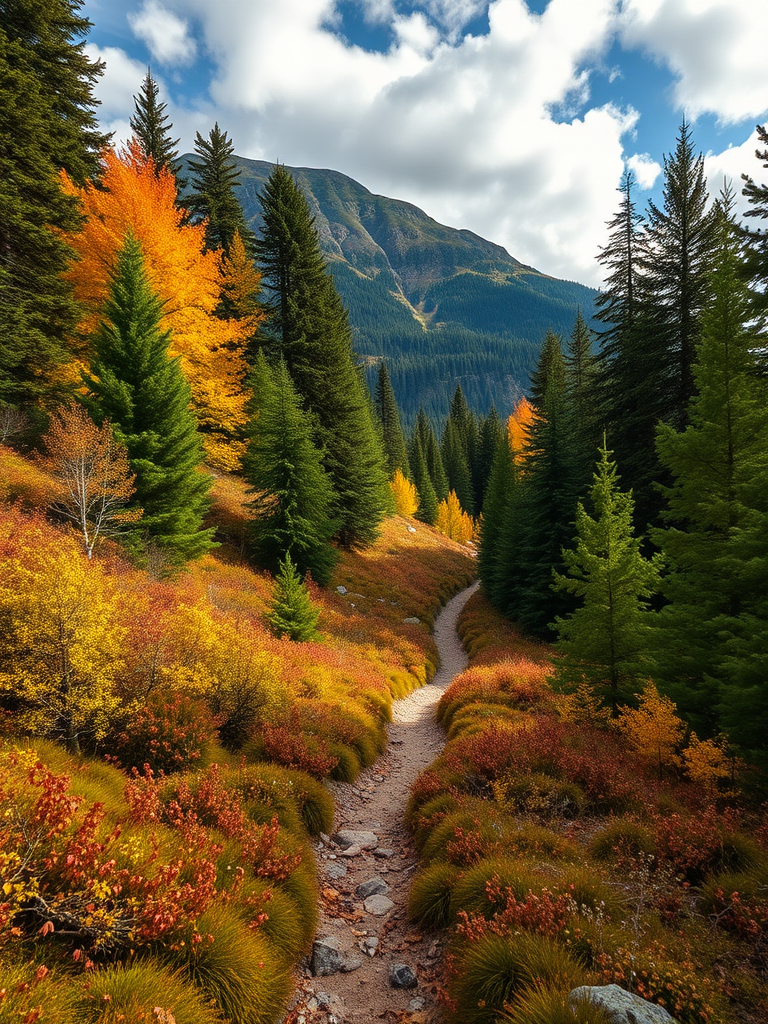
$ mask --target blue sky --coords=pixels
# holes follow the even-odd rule
[[[196,130],[206,135],[215,121],[230,134],[239,155],[343,171],[376,192],[415,203],[441,222],[471,230],[503,245],[518,258],[556,276],[599,285],[600,271],[595,258],[617,204],[616,188],[626,165],[636,170],[641,209],[649,196],[661,202],[663,155],[672,151],[682,116],[691,121],[713,191],[745,171],[761,181],[768,176],[754,156],[756,124],[768,121],[767,3],[763,0],[85,0],[84,11],[93,23],[87,47],[106,62],[106,72],[97,88],[103,125],[122,141],[147,64],[151,66],[184,151],[192,148]]]

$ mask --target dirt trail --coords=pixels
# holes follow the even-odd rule
[[[368,1024],[373,1020],[427,1022],[440,1018],[434,999],[434,976],[441,957],[440,942],[430,935],[422,936],[407,917],[407,896],[417,857],[403,820],[410,789],[418,774],[440,753],[445,739],[434,719],[433,709],[450,681],[466,667],[466,656],[455,632],[458,614],[477,587],[477,583],[449,600],[435,621],[434,632],[441,664],[432,682],[395,703],[386,752],[352,784],[332,783],[336,804],[336,829],[375,832],[378,848],[346,851],[331,840],[316,843],[322,895],[317,940],[330,940],[312,959],[316,969],[320,955],[330,957],[329,970],[341,963],[341,970],[318,977],[306,968],[291,1019],[300,1024]],[[385,883],[386,891],[373,900],[383,903],[384,914],[371,913],[372,903],[357,892],[358,887],[374,879]],[[416,976],[416,986],[404,989],[391,986],[390,968],[397,964],[408,965]],[[394,904],[387,910],[386,899]]]

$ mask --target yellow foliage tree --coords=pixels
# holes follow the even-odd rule
[[[170,354],[180,357],[182,368],[189,382],[210,461],[221,469],[237,469],[244,446],[238,438],[245,421],[245,344],[255,328],[253,317],[219,317],[224,291],[241,287],[233,283],[234,267],[224,268],[221,251],[204,251],[205,225],[184,224],[182,211],[176,206],[176,179],[167,168],[156,169],[153,161],[144,158],[135,142],[123,151],[106,150],[103,157],[103,175],[99,186],[89,183],[80,189],[63,174],[64,190],[79,198],[87,218],[81,232],[66,238],[79,257],[69,272],[77,298],[88,312],[80,328],[86,338],[96,328],[108,289],[112,267],[130,229],[141,244],[149,282],[164,303],[161,329],[171,332]],[[79,354],[81,361],[89,359],[86,347]]]
[[[413,483],[408,480],[398,467],[389,483],[390,488],[394,496],[397,514],[408,516],[414,516],[419,506],[418,491]]]
[[[523,396],[515,407],[507,422],[507,430],[509,443],[515,462],[519,464],[523,461],[528,438],[528,431],[534,417],[534,410],[529,401]]]
[[[98,739],[104,736],[120,703],[114,683],[122,667],[122,645],[125,632],[118,620],[119,601],[114,583],[99,563],[89,562],[73,538],[56,534],[41,519],[24,517],[17,509],[0,515],[0,620],[4,624],[0,655],[0,695],[11,699],[21,726],[32,733],[62,738],[71,752],[79,752],[81,736],[88,734]]]
[[[677,752],[681,746],[686,732],[686,725],[676,714],[676,705],[667,697],[660,695],[654,683],[649,679],[639,697],[639,707],[635,709],[626,707],[621,710],[616,725],[636,750],[645,758],[656,763],[660,779],[664,765],[676,766],[681,762]]]
[[[731,776],[734,765],[732,759],[727,756],[724,740],[712,739],[700,740],[694,731],[691,735],[688,745],[682,753],[682,759],[687,773],[691,780],[701,785],[712,796],[721,790],[721,784]]]
[[[460,543],[465,543],[472,539],[474,532],[474,522],[471,516],[462,510],[456,492],[451,490],[446,499],[439,503],[435,525],[437,530],[452,539]]]

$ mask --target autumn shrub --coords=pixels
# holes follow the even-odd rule
[[[428,801],[419,808],[414,808],[412,814],[406,814],[406,822],[412,828],[415,844],[418,850],[421,850],[430,832],[450,813],[456,810],[459,806],[459,802],[456,796],[448,792],[443,792]]]
[[[525,862],[517,858],[486,858],[463,872],[453,885],[451,913],[455,919],[463,911],[472,916],[482,916],[489,920],[502,911],[504,904],[504,896],[508,892],[519,900],[524,900],[529,893],[539,893],[548,883],[548,879]]]
[[[234,908],[217,904],[198,918],[195,930],[189,932],[184,943],[166,951],[162,956],[186,978],[192,981],[232,1024],[272,1024],[287,1000],[291,987],[290,974],[280,958],[276,957],[273,949],[266,937],[248,926]]]
[[[257,878],[253,883],[246,885],[242,901],[232,903],[233,907],[238,910],[249,925],[256,928],[267,937],[274,948],[287,963],[295,962],[310,947],[313,932],[307,930],[306,923],[299,912],[295,900],[283,887]]]
[[[219,1024],[221,1017],[195,985],[182,979],[179,975],[148,960],[124,966],[116,966],[91,973],[84,987],[86,992],[79,1002],[75,1019],[83,1024],[122,1024],[129,1021],[134,1024]]]
[[[590,855],[600,861],[616,861],[637,856],[654,854],[656,847],[653,834],[648,828],[637,821],[629,818],[619,818],[611,821],[593,836],[589,848]]]
[[[483,731],[491,725],[505,723],[519,723],[521,712],[513,706],[506,706],[500,703],[482,702],[475,702],[463,706],[451,719],[450,725],[447,730],[447,738],[448,742],[458,738],[471,735]]]
[[[137,709],[118,731],[113,732],[105,741],[104,747],[110,757],[127,769],[134,767],[141,768],[147,763],[155,772],[170,773],[187,770],[200,760],[201,753],[206,744],[213,741],[217,734],[216,724],[205,701],[186,693],[155,690],[148,696],[145,704]]]
[[[698,905],[699,909],[716,926],[753,944],[768,933],[768,887],[764,877],[754,873],[725,873],[707,881],[702,887]]]
[[[319,896],[318,883],[311,852],[307,849],[300,864],[289,876],[278,883],[277,887],[286,892],[293,902],[295,907],[296,919],[300,922],[305,940],[309,939],[314,933],[317,927],[318,917],[318,904]]]
[[[515,773],[500,779],[494,786],[494,795],[500,805],[513,812],[549,817],[571,818],[579,816],[585,808],[586,800],[583,790],[576,783],[555,779],[543,774],[525,774]]]
[[[598,915],[604,920],[619,919],[622,908],[621,894],[617,886],[606,881],[597,871],[586,865],[579,867],[568,869],[561,875],[558,884],[561,890],[569,893],[581,914]]]
[[[676,813],[668,815],[656,815],[652,823],[655,842],[659,857],[670,864],[690,882],[699,882],[712,872],[748,870],[759,862],[761,855],[757,842],[735,829],[738,818],[733,812],[721,813],[711,805],[696,813]]]
[[[580,858],[580,851],[576,844],[557,832],[531,821],[518,819],[514,827],[506,833],[504,845],[506,850],[517,855],[533,855],[550,859],[574,862]]]
[[[507,1012],[499,1014],[498,1019],[499,1024],[611,1024],[611,1018],[604,1009],[599,1007],[587,998],[571,1001],[569,994],[561,988],[538,984],[525,991]]]
[[[333,797],[318,780],[307,773],[271,764],[242,764],[228,774],[228,780],[248,802],[254,801],[259,806],[270,808],[280,817],[281,809],[289,805],[295,806],[305,827],[311,836],[323,832],[329,833],[333,828],[334,808]]]
[[[51,1024],[71,1024],[75,1016],[78,991],[75,984],[34,960],[27,961],[21,956],[14,956],[5,948],[0,963],[0,1023],[5,1024],[16,1024],[41,1020]]]
[[[583,968],[560,943],[540,935],[524,933],[516,936],[485,935],[477,941],[468,943],[456,957],[449,970],[448,994],[452,1004],[452,1018],[459,1024],[495,1024],[498,1014],[529,988],[541,983],[567,991],[580,983],[583,977]]]
[[[330,750],[328,742],[322,737],[296,730],[282,724],[264,723],[257,734],[244,746],[243,751],[249,759],[274,761],[278,764],[303,771],[316,778],[327,777],[339,760]]]
[[[356,781],[361,771],[361,763],[354,749],[346,744],[331,742],[329,746],[329,752],[334,758],[336,762],[329,774],[330,778],[339,781],[351,783]]]
[[[427,863],[439,860],[465,867],[475,863],[482,858],[500,854],[503,848],[503,841],[512,824],[503,812],[489,802],[476,799],[464,802],[455,812],[449,814],[430,832],[421,850],[422,859]]]
[[[494,665],[469,668],[454,679],[439,701],[436,716],[446,729],[450,727],[453,716],[470,704],[482,702],[521,709],[530,709],[543,701],[547,694],[544,667],[534,662],[520,658],[508,658]]]

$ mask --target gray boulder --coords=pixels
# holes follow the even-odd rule
[[[341,950],[341,944],[339,940],[332,936],[316,939],[313,945],[311,964],[312,974],[316,977],[328,976],[342,970],[345,960]]]
[[[395,905],[393,901],[383,894],[377,894],[366,898],[363,905],[366,913],[375,916],[382,916],[388,913],[393,909]]]
[[[406,964],[399,963],[390,965],[389,970],[389,978],[390,984],[393,988],[404,989],[408,989],[416,987],[417,983],[417,978],[412,968]]]
[[[678,1024],[665,1009],[621,988],[619,985],[612,984],[607,986],[583,986],[570,991],[569,1001],[572,1005],[586,998],[605,1011],[611,1024]]]
[[[338,832],[332,837],[334,842],[344,850],[358,845],[362,850],[371,849],[375,849],[379,844],[379,840],[375,833],[371,831],[346,829]]]
[[[360,898],[365,899],[370,896],[380,894],[387,894],[390,890],[390,886],[381,878],[377,876],[359,885],[355,891]]]

